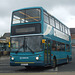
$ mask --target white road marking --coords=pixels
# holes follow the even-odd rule
[[[0,64],[0,66],[10,66],[10,64]]]
[[[11,58],[0,58],[0,60],[6,60]]]
[[[58,67],[54,68],[47,70],[52,72],[53,71],[57,72],[58,71]]]

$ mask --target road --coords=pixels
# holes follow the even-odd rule
[[[10,60],[9,59],[11,58],[7,57],[0,57],[0,73],[39,73],[44,72],[42,73],[49,72],[75,72],[75,52],[73,50],[72,55],[72,62],[71,62],[68,64],[63,64],[59,65],[55,68],[49,67],[41,68],[37,68],[27,69],[23,66],[15,66],[17,67],[13,66],[10,66],[9,64]]]
[[[14,73],[12,72],[16,73],[20,73],[18,72],[23,73],[31,73],[29,72],[33,73],[34,71],[34,73],[45,72],[51,72],[55,71],[55,72],[59,70],[56,68],[54,69],[51,67],[39,68],[41,67],[37,68],[27,69],[23,66],[15,66],[17,67],[13,66],[10,66],[9,64],[10,60],[9,62],[9,56],[8,59],[1,59],[0,62],[0,73]]]

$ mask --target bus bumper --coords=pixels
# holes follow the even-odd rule
[[[44,62],[40,61],[41,62],[38,61],[36,62],[10,62],[10,66],[45,66]]]

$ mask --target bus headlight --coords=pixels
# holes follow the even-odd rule
[[[12,57],[11,60],[14,60],[14,57]]]
[[[36,57],[36,60],[39,60],[39,57]]]

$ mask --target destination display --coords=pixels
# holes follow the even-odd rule
[[[41,24],[40,23],[37,23],[33,24],[28,24],[20,25],[12,26],[11,29],[11,35],[19,35],[32,34],[36,34],[41,33]]]
[[[30,27],[28,28],[20,28],[16,29],[16,33],[20,33],[29,32],[34,32],[35,31],[35,27]]]

